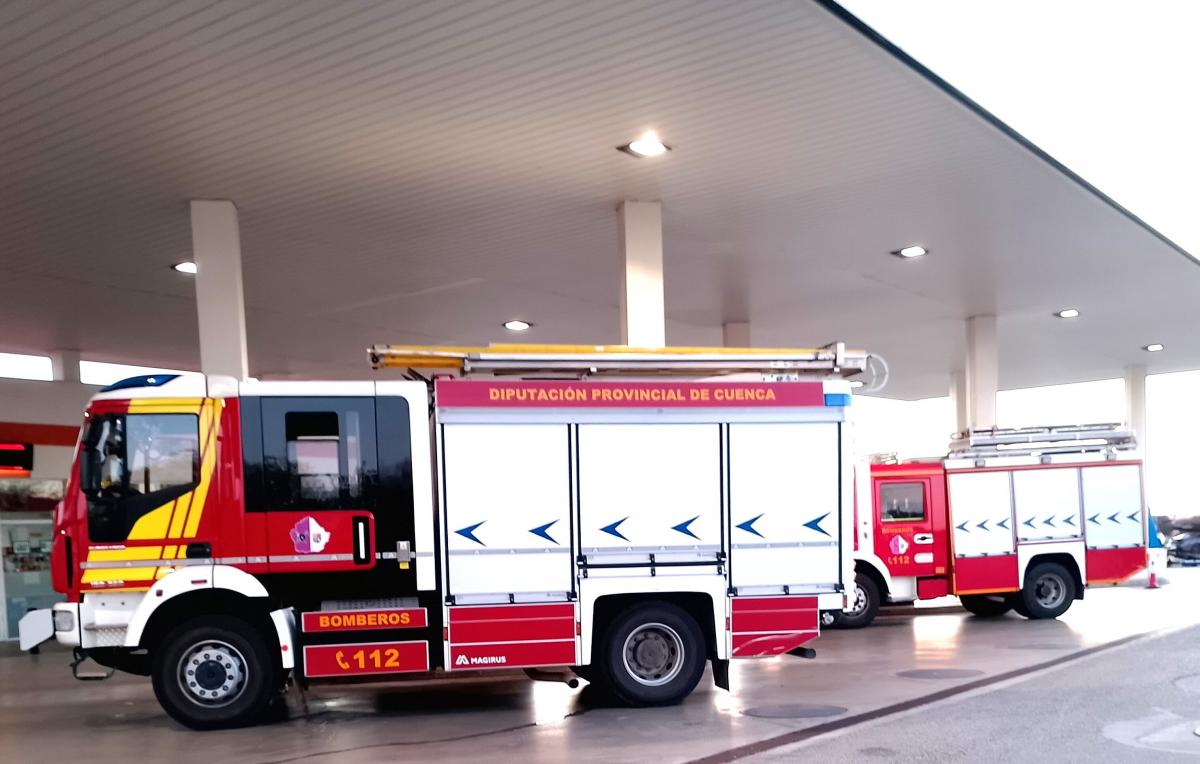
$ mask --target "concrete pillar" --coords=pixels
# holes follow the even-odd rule
[[[620,299],[621,339],[623,344],[639,347],[661,347],[665,345],[665,317],[663,275],[662,210],[659,202],[624,201],[618,206],[622,275]]]
[[[1134,365],[1126,368],[1125,379],[1126,423],[1133,431],[1140,445],[1145,449],[1146,429],[1146,367],[1142,365]]]
[[[726,347],[733,347],[744,348],[753,346],[751,339],[751,328],[749,322],[729,322],[722,325],[722,344]]]
[[[191,205],[191,223],[194,261],[197,267],[195,278],[200,342],[201,371],[207,374],[228,375],[240,380],[249,377],[238,216],[236,206],[228,200],[192,200]]]
[[[951,372],[949,391],[950,398],[955,414],[955,432],[964,432],[970,428],[968,413],[965,372],[960,371]]]
[[[57,350],[50,353],[53,380],[76,383],[80,383],[80,372],[79,363],[81,359],[79,350]]]
[[[988,429],[996,426],[996,400],[998,389],[998,353],[995,315],[971,316],[967,321],[965,380],[967,421],[972,429]]]

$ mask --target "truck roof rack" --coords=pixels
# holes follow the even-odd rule
[[[1017,456],[1128,451],[1135,449],[1137,444],[1134,432],[1121,423],[1015,428],[998,428],[970,430],[956,434],[951,440],[948,458],[971,458],[976,459],[1001,456]]]
[[[367,350],[372,368],[447,369],[463,374],[480,373],[515,375],[555,374],[588,375],[718,375],[741,373],[759,373],[780,375],[781,382],[793,376],[853,376],[867,370],[869,355],[863,351],[846,349],[844,343],[838,342],[818,348],[761,348],[683,347],[646,348],[612,345],[546,345],[494,344],[486,346],[443,346],[375,345]]]

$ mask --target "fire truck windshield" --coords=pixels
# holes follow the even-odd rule
[[[199,482],[200,454],[197,416],[189,414],[129,414],[125,415],[101,415],[92,420],[84,437],[80,457],[80,486],[88,500],[88,536],[95,542],[125,541],[138,519],[189,491]]]

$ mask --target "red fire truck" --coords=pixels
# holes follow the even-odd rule
[[[1056,618],[1082,597],[1087,586],[1119,583],[1147,567],[1147,514],[1143,496],[1142,467],[1132,432],[1113,424],[1094,425],[970,431],[954,438],[946,459],[870,465],[869,485],[859,486],[860,508],[855,519],[854,551],[856,574],[846,611],[823,613],[823,623],[852,629],[870,624],[882,602],[904,603],[956,594],[968,612],[989,618],[1014,610],[1027,618]]]
[[[86,657],[112,669],[150,676],[162,708],[186,726],[205,728],[253,722],[290,680],[300,682],[467,673],[485,669],[574,670],[632,706],[674,703],[690,693],[710,660],[717,684],[728,688],[728,659],[810,653],[821,609],[841,609],[853,568],[841,542],[852,534],[851,445],[845,422],[850,376],[865,369],[866,356],[837,345],[815,350],[666,349],[500,346],[470,349],[379,346],[371,351],[376,367],[408,368],[408,380],[351,382],[239,382],[229,378],[159,375],[124,380],[96,394],[89,405],[65,499],[55,513],[53,584],[68,600],[21,620],[22,648],[53,638],[75,649],[75,670]],[[431,382],[414,369],[449,369]]]

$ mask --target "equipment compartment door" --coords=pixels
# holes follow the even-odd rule
[[[497,602],[567,600],[573,591],[572,538],[570,483],[571,451],[567,424],[477,424],[455,423],[442,426],[443,474],[442,500],[447,527],[443,530],[447,552],[447,591],[458,605]]]
[[[748,423],[728,425],[730,566],[731,586],[740,594],[791,593],[833,591],[840,582],[840,464],[839,425],[835,423]]]
[[[651,562],[665,564],[652,572],[657,576],[687,571],[693,565],[717,566],[721,549],[721,503],[720,428],[719,424],[657,423],[653,424],[582,424],[578,426],[581,555],[588,567],[588,575],[651,575]]]

